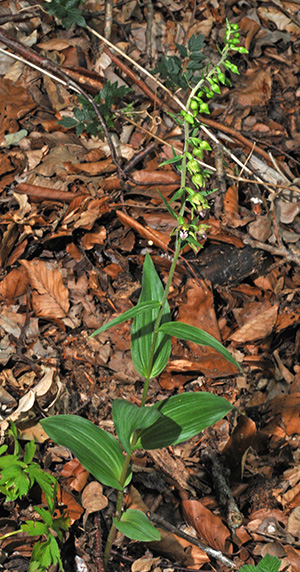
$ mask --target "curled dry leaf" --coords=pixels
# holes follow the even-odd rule
[[[257,432],[256,425],[254,421],[245,415],[241,415],[233,432],[226,444],[222,452],[222,453],[228,460],[230,464],[231,470],[235,473],[241,474],[242,466],[242,460],[245,453],[252,444]]]
[[[264,303],[253,304],[250,315],[243,317],[243,323],[239,329],[230,336],[229,340],[239,343],[250,343],[266,337],[271,333],[275,325],[277,317],[279,304],[276,302],[273,306],[268,300]]]
[[[61,475],[67,478],[67,483],[70,488],[79,492],[85,487],[89,473],[81,464],[78,460],[75,458],[65,464],[61,472]]]
[[[7,303],[21,295],[25,294],[28,288],[28,281],[26,273],[24,268],[16,268],[7,274],[7,276],[0,282],[0,297]]]
[[[195,528],[199,537],[207,543],[211,547],[221,551],[222,552],[227,552],[232,553],[232,546],[229,541],[230,536],[230,532],[223,523],[220,517],[215,515],[199,501],[195,500],[186,500],[181,502],[184,516],[187,522]]]
[[[43,261],[33,261],[29,262],[25,260],[20,261],[26,270],[30,284],[33,290],[32,301],[34,312],[39,317],[58,319],[66,317],[69,309],[69,294],[68,289],[64,286],[61,273],[55,268],[49,268]]]
[[[82,493],[82,499],[81,497],[82,506],[90,513],[98,511],[102,509],[107,506],[108,502],[107,497],[103,495],[103,489],[101,484],[97,481],[93,481],[87,485],[84,489]]]
[[[138,559],[133,563],[131,568],[131,572],[149,572],[155,568],[155,570],[160,570],[160,568],[156,568],[156,567],[160,562],[161,558],[151,558],[143,557]]]
[[[30,389],[26,394],[22,396],[19,402],[17,409],[10,414],[1,424],[1,431],[6,431],[9,425],[9,421],[16,422],[22,420],[27,417],[27,413],[31,410],[35,402],[36,398],[45,395],[50,389],[53,383],[54,369],[49,369],[35,387]]]

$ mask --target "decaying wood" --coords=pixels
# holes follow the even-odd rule
[[[226,243],[223,244],[212,244],[206,247],[198,256],[197,262],[190,260],[190,264],[197,275],[204,279],[209,279],[213,286],[231,287],[240,284],[245,278],[252,277],[263,274],[272,262],[272,257],[268,254],[258,249],[251,248],[251,245],[241,249]]]

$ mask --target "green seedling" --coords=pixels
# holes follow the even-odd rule
[[[279,568],[280,568],[281,562],[277,557],[271,556],[267,554],[263,558],[259,563],[257,566],[251,565],[246,565],[241,568],[239,572],[278,572]]]
[[[41,540],[36,542],[33,549],[29,566],[29,572],[46,572],[51,565],[58,565],[61,571],[63,571],[58,541],[63,541],[64,533],[69,527],[69,519],[65,516],[55,517],[54,514],[57,507],[56,499],[58,483],[54,477],[42,470],[40,466],[32,460],[37,449],[34,441],[27,442],[23,453],[17,437],[17,429],[12,422],[9,434],[14,438],[14,454],[6,454],[8,446],[3,444],[0,448],[0,493],[5,496],[5,502],[9,502],[26,497],[30,490],[35,484],[39,485],[45,495],[47,508],[34,506],[34,509],[43,521],[29,520],[18,530],[0,537],[0,541],[17,534],[21,531],[25,532],[30,536],[41,536]]]

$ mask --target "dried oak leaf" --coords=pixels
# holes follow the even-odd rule
[[[227,552],[232,553],[232,546],[230,543],[230,532],[226,526],[223,523],[220,517],[215,515],[199,501],[195,500],[184,500],[182,503],[183,514],[187,523],[193,526],[200,538],[206,542],[210,546],[222,552]]]
[[[15,268],[4,278],[0,284],[0,297],[9,303],[13,299],[26,293],[28,286],[28,280],[24,268]]]
[[[33,261],[29,262],[22,259],[20,262],[26,270],[30,284],[33,290],[32,299],[33,309],[37,317],[42,317],[47,318],[58,319],[66,317],[69,309],[69,294],[68,289],[63,285],[62,276],[59,270],[54,268],[49,268],[43,261]]]

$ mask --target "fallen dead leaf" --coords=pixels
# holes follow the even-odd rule
[[[22,260],[20,261],[26,270],[30,284],[33,290],[32,299],[33,308],[36,316],[40,317],[57,319],[66,317],[69,309],[69,296],[68,289],[63,285],[62,276],[59,270],[54,268],[49,268],[43,261],[30,261]]]

